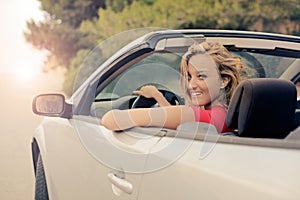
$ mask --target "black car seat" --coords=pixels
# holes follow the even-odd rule
[[[237,129],[237,134],[242,137],[269,138],[285,138],[292,130],[294,121],[297,97],[295,85],[290,81],[272,78],[257,78],[246,80],[240,83],[232,97],[228,110],[226,122],[228,127],[233,129]]]
[[[298,100],[296,105],[296,109],[294,123],[294,128],[296,129],[300,124],[300,100]]]

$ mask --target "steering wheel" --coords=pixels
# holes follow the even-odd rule
[[[135,100],[133,103],[131,108],[149,108],[156,104],[157,103],[155,99],[153,98],[147,98],[143,96],[139,95]],[[181,97],[170,91],[163,89],[158,89],[159,92],[161,92],[168,102],[172,105],[184,105],[184,99]]]

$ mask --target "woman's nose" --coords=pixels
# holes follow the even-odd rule
[[[197,81],[193,78],[191,78],[188,83],[188,87],[191,89],[195,89],[197,87],[196,82]]]

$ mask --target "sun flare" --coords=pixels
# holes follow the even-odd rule
[[[33,79],[38,73],[38,71],[32,68],[24,68],[19,70],[14,74],[16,74],[16,78],[20,81],[25,82],[27,82]]]

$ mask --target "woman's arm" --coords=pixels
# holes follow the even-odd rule
[[[144,86],[140,89],[140,90],[132,92],[135,94],[141,95],[147,98],[154,98],[161,107],[164,106],[170,106],[170,104],[165,98],[162,94],[162,93],[158,91],[158,90],[155,86],[150,85]]]
[[[178,125],[187,122],[191,122],[195,121],[194,111],[190,107],[184,106],[166,106],[168,107],[150,108],[143,108],[127,110],[112,110],[106,113],[101,120],[101,124],[108,129],[113,130],[124,130],[136,126],[140,126],[144,127],[149,126],[163,127],[171,129],[176,129]]]

